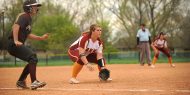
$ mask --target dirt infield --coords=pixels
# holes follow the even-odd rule
[[[0,95],[190,95],[190,63],[177,63],[176,68],[172,68],[167,64],[156,64],[156,68],[154,70],[146,65],[145,66],[141,66],[137,64],[119,64],[107,65],[111,70],[111,76],[114,80],[111,82],[100,82],[98,78],[98,70],[91,72],[84,67],[80,73],[78,77],[81,83],[73,85],[68,83],[68,81],[71,75],[71,71],[72,67],[71,66],[49,67],[37,67],[37,75],[39,80],[45,81],[49,84],[45,87],[34,91],[30,90],[23,90],[15,88],[15,83],[17,80],[23,68],[24,67],[18,68],[0,68]],[[30,83],[30,79],[28,75],[27,82],[29,86]]]

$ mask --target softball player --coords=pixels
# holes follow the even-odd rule
[[[24,44],[27,38],[38,40],[44,40],[48,38],[48,34],[44,34],[43,36],[37,36],[31,33],[31,28],[32,16],[36,15],[38,11],[38,8],[42,5],[34,0],[28,0],[24,2],[23,6],[24,12],[19,14],[12,28],[12,32],[10,36],[9,37],[8,52],[12,55],[20,59],[28,62],[28,63],[25,67],[16,84],[17,87],[25,89],[28,88],[25,81],[27,77],[28,74],[30,74],[31,82],[32,82],[30,86],[32,90],[45,86],[46,84],[45,82],[41,82],[37,80],[36,75],[36,67],[38,60],[36,53],[30,48],[26,47]]]
[[[78,74],[81,70],[83,66],[85,66],[91,71],[95,70],[89,62],[98,64],[99,70],[104,69],[106,68],[105,63],[105,59],[103,57],[103,45],[101,40],[100,39],[101,33],[102,31],[99,25],[94,24],[90,26],[90,32],[83,33],[83,35],[71,45],[68,51],[68,54],[70,58],[74,62],[72,73],[72,78],[68,81],[71,83],[76,84],[80,82],[76,79],[76,78]],[[113,79],[109,78],[108,77],[108,81],[110,81]]]
[[[172,62],[172,58],[169,52],[169,50],[167,46],[167,42],[164,37],[164,34],[165,33],[161,32],[158,37],[156,40],[155,38],[155,40],[151,45],[152,49],[153,47],[154,52],[155,56],[154,54],[154,59],[153,59],[151,67],[154,68],[155,68],[155,64],[158,58],[159,54],[160,51],[164,53],[168,58],[169,63],[171,67],[175,67],[174,63],[173,65]]]

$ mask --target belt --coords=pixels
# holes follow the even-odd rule
[[[148,43],[150,41],[140,41],[140,43]]]

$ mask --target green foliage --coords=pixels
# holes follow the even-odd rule
[[[32,33],[39,35],[43,35],[45,33],[50,33],[50,38],[46,41],[28,41],[32,43],[31,47],[32,46],[38,49],[49,50],[67,51],[67,49],[73,41],[77,39],[80,35],[79,26],[81,31],[85,31],[89,24],[98,23],[102,28],[102,39],[104,43],[105,49],[106,52],[117,51],[116,48],[121,49],[134,49],[136,46],[136,33],[139,27],[139,23],[146,23],[147,26],[152,34],[152,37],[160,32],[166,32],[170,37],[168,42],[169,46],[178,47],[189,48],[188,42],[189,40],[188,29],[188,19],[183,17],[187,12],[182,13],[185,7],[189,6],[187,2],[183,2],[186,0],[110,0],[87,0],[88,4],[84,4],[79,0],[68,0],[64,1],[46,0],[44,2],[40,8],[38,15],[33,18],[33,22]],[[11,28],[18,14],[18,13],[22,12],[22,8],[23,0],[3,0],[9,2],[2,5],[3,9],[5,9],[5,36],[7,37],[10,32],[11,32]],[[112,38],[111,31],[117,32]],[[182,6],[181,3],[187,3],[187,6]],[[2,23],[0,23],[0,30],[2,27]],[[180,11],[179,5],[182,7]],[[178,43],[185,42],[182,44]]]
[[[111,43],[110,41],[109,43],[109,39],[111,35],[111,34],[109,30],[109,25],[108,27],[109,23],[108,21],[98,21],[98,23],[97,24],[101,26],[102,30],[101,39],[103,40],[104,44],[104,52],[116,52],[117,50],[118,49],[114,48],[112,44]]]
[[[179,43],[181,44],[181,48],[182,47],[185,49],[190,50],[190,44],[189,46],[190,36],[190,31],[189,33],[190,26],[190,10],[187,14],[187,15],[184,20],[180,27],[182,31],[182,32],[179,38],[183,41]]]
[[[71,15],[59,5],[54,5],[49,1],[51,0],[47,0],[47,2],[45,3],[43,3],[43,5],[40,9],[39,14],[38,16],[34,18],[33,28],[32,30],[34,34],[38,35],[42,35],[46,33],[49,33],[49,37],[48,40],[44,41],[30,41],[32,42],[32,46],[36,48],[36,49],[45,50],[49,50],[55,52],[53,53],[57,53],[66,52],[71,43],[80,35],[79,28],[75,25],[71,19]]]
[[[32,41],[33,46],[38,49],[45,49],[54,50],[67,51],[67,49],[72,42],[79,36],[79,28],[72,23],[73,22],[69,20],[68,16],[58,15],[56,15],[51,16],[45,16],[39,17],[39,18],[36,22],[33,27],[33,33],[39,35],[41,35],[45,33],[50,33],[49,38],[47,41]]]
[[[6,2],[9,2],[9,5],[12,5],[10,6],[8,6],[7,3],[6,4],[4,0],[4,2],[1,6],[0,4],[1,8],[0,9],[0,45],[1,43],[0,48],[1,50],[1,46],[5,49],[7,49],[7,45],[8,41],[7,43],[8,36],[11,32],[12,28],[12,26],[18,14],[18,13],[22,12],[22,7],[23,1],[21,0],[16,1],[16,0],[11,2],[7,0]],[[1,9],[4,9],[4,13],[5,14],[1,13],[2,10]],[[4,31],[3,31],[3,19],[4,21]],[[2,36],[3,33],[2,32],[4,32],[4,36],[3,34]],[[3,17],[4,14],[4,18]]]

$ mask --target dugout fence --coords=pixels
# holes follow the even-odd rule
[[[139,52],[137,51],[127,51],[123,52],[113,52],[105,53],[104,56],[106,60],[107,64],[129,64],[133,63],[135,64],[139,63]],[[69,58],[67,54],[60,54],[42,53],[38,53],[38,56],[39,60],[38,65],[45,66],[55,66],[68,65],[72,65],[73,63]],[[2,60],[2,55],[0,55],[0,67],[15,66],[23,66],[25,62],[17,58],[13,57],[7,54],[5,60]],[[176,52],[172,52],[171,54],[173,58],[173,62],[190,62],[190,51],[174,51]],[[167,57],[161,53],[160,52],[159,60],[158,58],[158,63],[164,63],[168,62],[167,59]],[[154,55],[152,51],[152,59]]]

